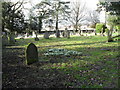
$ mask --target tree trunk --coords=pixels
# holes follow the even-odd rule
[[[76,33],[78,30],[78,22],[76,20],[75,31]]]
[[[39,30],[39,34],[41,32],[42,26],[42,18],[39,18],[39,28],[38,26]]]
[[[39,38],[37,36],[37,32],[35,32],[36,38],[35,36],[35,41],[39,41]]]
[[[79,31],[79,34],[81,37],[82,33],[81,28]]]
[[[58,13],[56,16],[56,38],[60,38],[60,33],[58,29]]]
[[[113,25],[111,25],[109,30],[108,31],[108,36],[107,34],[108,38],[108,42],[113,42],[112,34],[113,32]]]

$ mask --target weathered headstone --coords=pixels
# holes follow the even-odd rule
[[[33,30],[32,35],[33,38],[36,37],[35,30],[34,32]]]
[[[5,46],[3,45],[8,45],[8,41],[9,43],[7,35],[3,35],[2,38],[2,45]]]
[[[67,37],[66,34],[66,30],[64,30],[63,33],[63,37],[66,38]]]
[[[38,51],[36,46],[32,43],[30,43],[27,48],[26,53],[26,64],[29,65],[38,61]]]
[[[35,37],[35,41],[39,41],[39,38],[37,37]]]
[[[70,38],[70,31],[66,28],[65,27],[64,34],[65,39],[66,38]]]
[[[13,32],[12,31],[9,35],[9,43],[11,44],[15,44],[15,33]]]
[[[47,30],[44,34],[44,37],[45,39],[49,39],[50,34],[49,33]]]
[[[60,38],[60,31],[58,30],[56,30],[56,35],[55,33],[56,37],[56,38]]]
[[[67,38],[70,38],[70,31],[68,29],[67,34]]]

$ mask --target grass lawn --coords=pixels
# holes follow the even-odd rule
[[[27,39],[17,39],[16,45],[14,46],[9,46],[4,49],[3,50],[3,87],[53,87],[58,87],[79,88],[118,88],[118,63],[120,58],[119,56],[118,49],[119,45],[118,47],[120,41],[109,42],[105,42],[107,41],[107,37],[105,36],[87,36],[89,37],[83,36],[74,36],[69,39],[65,38],[54,38],[46,39],[40,38],[40,40],[36,42],[33,38]],[[27,45],[32,42],[38,47],[39,57],[39,62],[29,66],[25,65],[25,50],[27,46]],[[82,55],[69,55],[71,56],[57,55],[45,56],[44,53],[49,49],[53,49],[55,48],[59,48],[68,50],[72,50],[80,52],[82,52]],[[16,53],[17,58],[14,58],[13,62],[12,62],[12,56],[8,59],[11,59],[11,60],[7,60],[10,62],[4,61],[11,52],[11,55]],[[22,78],[15,76],[12,80],[9,78],[13,76],[9,76],[8,71],[13,74],[16,75],[20,74]],[[12,67],[11,72],[7,67]],[[23,67],[22,68],[24,67],[23,71],[19,68]],[[18,68],[15,70],[14,66]],[[35,82],[31,84],[32,80]],[[22,72],[25,70],[27,72]],[[12,82],[8,84],[7,82]],[[33,78],[33,79],[30,79],[30,77]],[[29,79],[25,78],[29,77]],[[24,84],[20,84],[23,83],[24,81]],[[19,49],[22,48],[24,49]]]

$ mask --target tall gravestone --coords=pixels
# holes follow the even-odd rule
[[[26,64],[29,65],[38,61],[38,51],[36,46],[32,43],[30,43],[27,48],[26,51]]]

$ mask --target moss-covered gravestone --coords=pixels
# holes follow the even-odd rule
[[[36,46],[32,43],[30,43],[27,48],[26,51],[26,64],[29,65],[33,63],[38,61],[38,51]]]

